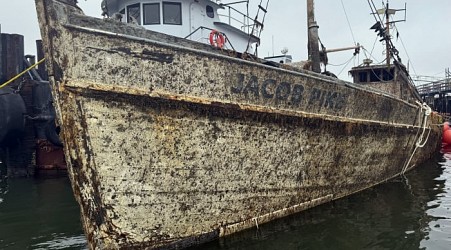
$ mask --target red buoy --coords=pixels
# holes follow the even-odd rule
[[[451,129],[450,128],[449,122],[444,122],[443,127],[443,133],[447,130]]]
[[[442,141],[444,143],[451,145],[451,129],[449,129],[443,132]]]

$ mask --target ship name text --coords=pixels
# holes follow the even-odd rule
[[[248,98],[258,98],[271,99],[277,102],[287,102],[294,106],[299,106],[306,103],[309,106],[318,106],[338,110],[344,108],[346,96],[338,92],[320,89],[314,87],[307,90],[303,84],[288,82],[279,82],[273,79],[267,78],[269,79],[259,80],[258,77],[252,75],[246,78],[244,74],[238,74],[237,81],[231,88],[231,92],[234,94],[241,94]]]

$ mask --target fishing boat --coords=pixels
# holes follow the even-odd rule
[[[49,75],[73,190],[81,209],[81,218],[90,249],[161,248],[180,248],[208,241],[265,223],[363,190],[400,175],[429,158],[437,149],[440,142],[440,117],[423,104],[409,81],[408,73],[401,63],[394,60],[387,66],[366,64],[352,69],[354,84],[318,72],[320,56],[314,18],[309,17],[310,43],[310,62],[302,69],[277,62],[256,58],[262,22],[255,18],[234,28],[233,24],[218,18],[218,10],[227,10],[232,6],[207,0],[139,1],[103,1],[104,19],[85,16],[74,0],[35,0]],[[260,5],[261,13],[267,13],[265,7]]]

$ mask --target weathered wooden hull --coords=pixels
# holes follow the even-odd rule
[[[431,156],[437,148],[441,129],[437,126],[438,118],[431,115],[427,122],[426,133],[422,134],[424,111],[421,107],[374,91],[313,73],[289,71],[231,57],[212,48],[118,23],[85,17],[75,7],[51,0],[36,0],[50,77],[54,84],[53,92],[63,133],[67,161],[74,192],[81,208],[83,225],[91,248],[112,249],[133,247],[164,248],[181,247],[202,242],[232,233],[354,193],[399,175],[406,166],[408,170]],[[416,142],[425,139],[427,134],[428,139],[425,147],[415,148]]]

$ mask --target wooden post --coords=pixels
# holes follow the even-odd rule
[[[24,61],[23,63],[24,55],[24,38],[22,35],[14,34],[1,34],[2,58],[1,66],[2,76],[5,80],[11,79],[24,70]],[[21,79],[18,79],[9,86],[13,86],[11,87],[17,86]]]
[[[308,30],[308,46],[309,60],[311,60],[312,64],[312,71],[319,73],[321,72],[320,63],[319,43],[318,40],[319,40],[318,31],[319,26],[317,24],[315,20],[314,11],[314,0],[307,0],[307,8]]]
[[[45,63],[41,63],[37,68],[37,70],[42,79],[48,81],[48,76]],[[38,40],[36,41],[37,51],[37,61],[39,61],[44,58],[44,53],[43,49],[42,40]]]
[[[4,82],[6,82],[6,77],[4,75],[3,68],[4,68],[3,63],[4,59],[3,61],[4,54],[3,56],[3,50],[2,41],[1,36],[2,38],[1,28],[0,30],[0,84]]]

